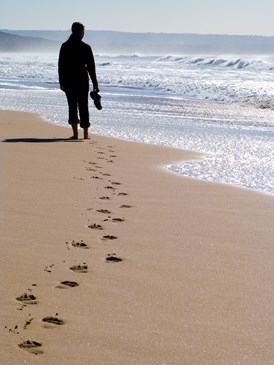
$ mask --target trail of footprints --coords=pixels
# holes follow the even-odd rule
[[[129,194],[125,192],[116,190],[123,184],[112,180],[109,173],[101,171],[102,167],[97,161],[84,161],[86,170],[91,173],[90,178],[97,180],[100,185],[96,188],[110,192],[110,194],[99,196],[99,200],[106,202],[116,197],[125,197]],[[37,320],[30,312],[22,325],[16,325],[12,328],[5,326],[7,331],[20,337],[20,341],[18,344],[18,348],[22,349],[34,355],[40,355],[44,353],[43,347],[43,343],[35,340],[27,338],[27,332],[33,320]],[[109,233],[105,233],[105,226],[108,222],[117,223],[125,222],[125,217],[112,217],[112,212],[103,206],[97,209],[88,208],[87,211],[93,211],[98,217],[98,221],[85,226],[98,235],[102,230],[101,242],[116,240],[119,238]],[[39,304],[39,300],[33,292],[37,284],[32,284],[32,288],[30,288],[25,292],[15,298],[18,306],[15,310],[22,311],[25,309],[30,309],[34,306]],[[97,146],[97,142],[89,142],[93,145],[96,154],[95,157],[96,160],[104,160],[108,163],[113,163],[116,157],[114,147],[116,146],[107,146],[107,151],[103,151],[103,147]],[[65,320],[60,318],[57,312],[54,316],[49,315],[40,319],[41,323],[41,327],[46,329],[55,328],[66,324]],[[72,249],[90,249],[89,245],[83,240],[72,240],[66,243],[66,247],[69,252]],[[88,265],[85,261],[84,263],[77,263],[69,267],[73,275],[84,274],[88,272]],[[54,287],[58,289],[69,289],[79,287],[79,282],[72,280],[64,280]],[[115,253],[108,253],[105,258],[105,262],[110,263],[117,263],[124,260]],[[50,264],[44,268],[44,272],[50,274],[54,268],[56,264]],[[133,206],[126,204],[120,204],[117,209],[127,209]],[[74,177],[74,179],[85,180],[83,177]]]

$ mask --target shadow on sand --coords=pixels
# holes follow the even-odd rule
[[[6,139],[2,140],[2,142],[9,143],[46,143],[63,142],[82,142],[82,140],[78,140],[69,138],[15,138],[13,139]]]

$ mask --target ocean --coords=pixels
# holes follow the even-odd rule
[[[254,190],[263,193],[274,194],[274,56],[250,56],[236,55],[208,56],[166,55],[160,56],[95,54],[98,78],[101,91],[103,110],[97,111],[90,98],[90,113],[93,133],[135,141],[197,151],[204,153],[204,158],[198,161],[179,162],[168,167],[169,171],[193,178],[223,183]],[[58,54],[4,54],[0,55],[0,109],[34,112],[41,114],[48,120],[57,124],[67,126],[67,105],[65,95],[59,88],[57,64]]]

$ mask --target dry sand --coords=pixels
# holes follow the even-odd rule
[[[93,135],[91,140],[67,141],[71,130],[50,124],[33,114],[2,111],[0,115],[1,125],[1,225],[1,365],[37,364],[62,365],[161,365],[191,365],[274,364],[274,293],[273,288],[274,266],[274,200],[271,196],[223,185],[203,182],[169,173],[162,166],[175,161],[202,157],[191,152],[134,143]],[[78,286],[73,287],[60,283],[64,281],[76,282]],[[95,229],[94,225],[101,225],[103,230]]]

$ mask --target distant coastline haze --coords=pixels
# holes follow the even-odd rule
[[[164,55],[169,54],[203,54],[207,55],[214,54],[274,54],[274,37],[259,36],[223,35],[183,34],[169,33],[140,33],[90,30],[86,29],[84,40],[89,43],[94,47],[95,53],[142,54]],[[0,52],[22,52],[26,51],[37,52],[56,52],[60,46],[69,36],[71,30],[14,30],[0,29]]]

